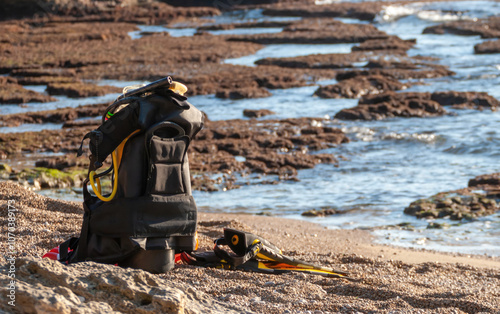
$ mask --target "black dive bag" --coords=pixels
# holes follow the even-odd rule
[[[125,267],[139,268],[155,273],[165,272],[174,267],[175,252],[195,250],[196,241],[197,209],[191,193],[190,177],[187,150],[191,141],[203,126],[203,113],[187,102],[187,98],[173,91],[171,78],[168,77],[122,95],[107,109],[101,126],[84,137],[90,139],[90,158],[89,177],[83,184],[84,214],[80,238],[73,238],[60,245],[59,252],[61,261],[69,263],[88,261],[116,264]],[[116,191],[111,200],[104,201],[88,191],[89,178],[94,187],[101,176],[112,172]],[[95,172],[112,152],[117,155],[113,160],[114,165],[108,170],[96,175]],[[79,154],[83,153],[80,146]]]

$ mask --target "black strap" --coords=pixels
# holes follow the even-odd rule
[[[220,258],[224,260],[229,264],[236,267],[245,263],[249,260],[255,257],[263,247],[262,243],[260,242],[255,243],[248,247],[246,253],[242,256],[236,255],[232,255],[227,252],[220,247],[222,245],[226,245],[227,241],[223,238],[215,240],[214,253]]]
[[[77,152],[77,157],[80,157],[83,153],[83,146],[85,139],[90,138],[92,132],[88,132],[84,137],[81,142],[81,144]]]
[[[95,170],[101,167],[103,163],[98,161],[99,156],[98,149],[99,144],[103,141],[103,135],[101,131],[99,130],[94,130],[89,132],[82,138],[81,144],[77,152],[77,157],[80,157],[83,153],[83,146],[84,142],[86,139],[90,139],[90,145],[94,144],[95,150],[95,157],[93,154],[91,157],[91,162],[89,168],[91,170]]]
[[[59,245],[59,261],[64,262],[68,261],[71,255],[71,254],[76,248],[77,247],[79,242],[79,238],[73,237]],[[68,252],[70,248],[72,252]]]

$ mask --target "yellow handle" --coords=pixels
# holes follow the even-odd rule
[[[113,167],[114,176],[113,189],[111,195],[107,197],[104,197],[101,193],[100,179],[98,178],[96,179],[97,183],[97,188],[94,182],[94,177],[96,173],[95,171],[91,171],[89,174],[89,178],[91,185],[92,189],[96,195],[99,199],[105,202],[111,201],[114,197],[116,195],[118,184],[118,169],[117,162],[116,151],[113,151],[112,155]]]
[[[102,196],[100,178],[96,178],[94,183],[95,171],[91,171],[89,174],[89,178],[91,185],[92,189],[98,198],[103,201],[107,202],[112,200],[116,194],[118,185],[118,171],[122,156],[124,147],[126,143],[132,136],[140,131],[140,129],[133,131],[126,139],[125,138],[122,142],[112,153],[113,170],[114,180],[113,185],[113,189],[111,195],[107,197]]]
[[[169,89],[173,90],[176,93],[183,95],[187,92],[188,88],[183,84],[175,81],[173,81],[170,85]]]

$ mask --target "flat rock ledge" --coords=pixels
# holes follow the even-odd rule
[[[500,17],[489,17],[491,18],[476,20],[477,21],[469,20],[465,20],[448,22],[441,24],[436,25],[425,28],[423,32],[425,34],[444,34],[449,33],[457,35],[470,36],[474,36],[478,35],[482,38],[496,38],[500,37]]]
[[[500,53],[500,40],[489,40],[474,46],[474,52],[477,54],[491,54]]]
[[[284,28],[282,32],[277,33],[259,34],[233,36],[229,37],[229,41],[247,41],[260,44],[327,44],[350,43],[359,43],[367,40],[382,39],[386,39],[390,37],[385,32],[378,30],[375,26],[368,24],[349,24],[330,19],[304,19]]]
[[[17,83],[17,79],[5,77],[0,77],[0,105],[5,104],[20,104],[36,102],[42,102],[42,103],[55,101],[58,100],[50,96],[39,93],[32,90],[26,89],[21,85]]]
[[[395,117],[427,117],[440,116],[447,113],[443,106],[449,106],[458,109],[477,109],[482,110],[489,107],[492,110],[496,110],[500,104],[497,99],[483,92],[460,92],[450,91],[448,92],[422,93],[413,92],[403,93],[386,92],[378,95],[369,95],[362,97],[359,101],[358,106],[342,110],[335,115],[335,118],[343,120],[378,120]]]
[[[300,3],[299,0],[297,4],[289,3],[293,1],[283,1],[282,3],[274,4],[276,5],[264,9],[263,14],[271,16],[278,16],[317,17],[344,17],[370,21],[374,20],[378,13],[383,9],[383,2],[373,2],[351,3],[347,2],[341,3],[333,3],[322,5],[311,5],[307,3]]]
[[[359,98],[366,95],[378,94],[389,91],[394,91],[406,89],[408,86],[395,79],[378,75],[373,75],[369,76],[359,76],[341,81],[337,84],[324,86],[319,87],[313,95],[323,98]]]
[[[452,220],[472,220],[479,217],[494,214],[500,210],[500,173],[482,175],[470,180],[467,188],[459,190],[439,193],[426,199],[420,199],[411,203],[408,207],[404,209],[404,213],[419,218],[448,218]]]
[[[241,88],[236,88],[234,89],[217,91],[215,95],[217,98],[237,100],[241,99],[252,98],[263,98],[273,96],[266,88],[260,87],[243,87]]]
[[[88,262],[67,266],[57,261],[29,257],[16,259],[16,308],[25,313],[59,313],[63,314],[76,313],[147,313],[249,313],[245,309],[229,304],[224,304],[191,286],[178,282],[173,283],[170,281],[151,274],[142,270],[120,268],[115,266]],[[9,310],[5,292],[1,297],[3,310]],[[9,283],[9,278],[2,272],[0,276],[1,280]]]
[[[46,90],[49,95],[63,95],[72,98],[81,98],[88,97],[101,96],[112,93],[121,93],[122,89],[117,87],[111,86],[102,86],[91,84],[87,84],[75,82],[73,83],[49,83]]]

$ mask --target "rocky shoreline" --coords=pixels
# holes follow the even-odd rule
[[[53,95],[81,98],[120,92],[119,88],[92,83],[104,79],[133,81],[158,79],[168,73],[189,86],[189,95],[213,94],[220,98],[236,99],[270,97],[273,90],[307,86],[321,79],[336,79],[338,83],[319,87],[313,95],[323,98],[359,98],[358,106],[341,110],[333,115],[338,120],[376,120],[397,117],[430,117],[448,114],[444,106],[463,109],[497,109],[499,101],[485,93],[461,92],[414,93],[398,93],[423,79],[452,76],[453,72],[429,58],[407,56],[407,51],[417,42],[389,35],[370,24],[343,23],[330,18],[340,17],[371,21],[383,9],[380,2],[356,3],[337,3],[320,6],[311,5],[309,0],[291,4],[287,2],[263,5],[263,14],[271,16],[297,16],[303,19],[277,22],[250,22],[239,24],[215,24],[198,18],[222,14],[218,9],[198,7],[181,8],[150,1],[137,7],[132,0],[119,8],[116,2],[101,1],[89,6],[77,1],[74,7],[61,5],[52,7],[52,13],[42,18],[29,16],[21,19],[10,19],[0,22],[0,44],[4,52],[0,59],[0,103],[19,104],[54,101]],[[322,118],[274,120],[262,120],[263,111],[242,113],[257,119],[208,122],[190,150],[194,189],[213,191],[237,188],[236,177],[257,174],[276,176],[277,180],[297,180],[297,170],[315,167],[318,163],[336,163],[336,156],[316,152],[350,141],[347,136],[329,121]],[[1,116],[2,127],[49,123],[63,124],[62,129],[0,135],[0,157],[6,161],[27,154],[48,154],[55,157],[38,157],[33,165],[48,168],[32,171],[3,166],[2,177],[33,186],[63,187],[74,184],[77,188],[82,180],[60,178],[86,167],[87,159],[76,160],[73,156],[84,134],[94,127],[107,104],[101,104]],[[256,61],[255,68],[221,63],[223,59],[240,57],[256,52],[266,44],[280,44],[285,43],[358,43],[349,54],[319,54],[287,58],[267,58]],[[440,34],[450,32],[461,35],[480,35],[486,38],[496,38],[497,18],[489,18],[473,23],[469,21],[450,22],[426,29],[424,33]],[[198,28],[193,37],[173,37],[166,33],[143,33],[140,39],[132,39],[128,33],[138,30],[137,24],[166,24],[176,28],[175,24]],[[250,35],[212,35],[207,31],[224,29],[282,27],[282,32]],[[32,85],[46,86],[44,94],[23,87]],[[51,169],[66,171],[65,175],[47,176]],[[219,175],[219,179],[209,178],[214,174]],[[258,181],[272,183],[275,179]],[[484,42],[489,48],[493,42]],[[254,132],[256,125],[262,131]],[[37,179],[43,173],[46,178]]]
[[[500,173],[482,175],[470,180],[467,188],[454,191],[444,192],[439,193],[426,199],[422,199],[411,203],[404,211],[404,213],[419,218],[448,218],[452,220],[472,220],[482,216],[490,215],[500,210],[500,207],[497,201],[500,197]]]
[[[84,134],[97,127],[107,103],[86,105],[83,98],[120,93],[119,82],[152,81],[168,75],[189,86],[188,96],[207,95],[233,100],[272,97],[278,90],[317,85],[320,80],[332,81],[310,92],[310,99],[357,99],[357,105],[331,110],[330,117],[276,118],[271,110],[258,108],[241,110],[241,119],[212,121],[210,116],[189,149],[193,189],[206,192],[225,191],[247,184],[271,184],[299,181],[298,171],[349,160],[332,149],[354,145],[343,123],[350,120],[391,122],[396,117],[422,119],[453,114],[457,110],[498,111],[499,101],[487,93],[447,90],[430,93],[405,90],[433,79],[450,79],[455,73],[434,58],[407,54],[418,41],[390,35],[371,24],[384,8],[384,2],[334,3],[318,6],[311,0],[249,1],[236,9],[261,8],[264,16],[297,17],[301,19],[214,24],[213,18],[234,7],[230,3],[215,1],[211,7],[199,7],[203,1],[138,1],[134,0],[64,1],[7,0],[0,16],[0,109],[16,107],[20,113],[1,115],[0,128],[34,125],[39,131],[0,134],[0,232],[7,234],[9,204],[16,206],[16,250],[15,259],[18,312],[87,313],[91,312],[264,313],[442,312],[447,313],[495,313],[500,307],[500,258],[411,250],[374,244],[369,233],[361,230],[332,230],[304,221],[262,216],[199,213],[200,250],[212,250],[214,238],[220,237],[225,226],[259,234],[284,249],[285,254],[326,266],[340,267],[359,281],[351,282],[301,274],[269,275],[181,266],[166,274],[153,275],[146,272],[93,263],[66,266],[40,256],[68,238],[79,234],[83,212],[80,204],[51,199],[33,193],[28,189],[81,188],[89,158],[75,156]],[[447,220],[463,224],[500,211],[500,174],[494,173],[471,178],[467,188],[444,192],[410,203],[403,213],[428,220],[428,228],[447,228]],[[476,55],[500,52],[499,17],[475,21],[463,20],[443,23],[425,29],[424,33],[470,35],[492,39],[474,46]],[[259,59],[252,66],[232,65],[224,60],[252,55],[270,44],[340,44],[353,45],[348,52]],[[164,25],[173,30],[189,27],[195,35],[176,37],[168,32],[144,32],[138,25]],[[66,98],[82,102],[79,106],[35,111],[46,104]],[[265,28],[282,29],[278,32],[220,35],[212,31]],[[346,212],[328,206],[304,212],[304,216],[342,215]],[[5,294],[1,295],[0,311],[10,311]],[[2,270],[7,270],[8,254],[1,254]],[[403,223],[391,227],[410,231],[412,225]],[[360,20],[353,24],[332,19],[337,17]],[[1,252],[7,252],[8,241],[0,241]],[[28,168],[15,162],[21,158],[31,164]],[[55,129],[44,129],[46,123],[61,125]],[[40,12],[40,3],[51,3]],[[2,272],[2,282],[10,279]],[[103,86],[104,79],[113,82]]]

